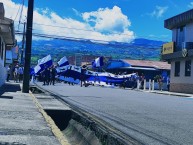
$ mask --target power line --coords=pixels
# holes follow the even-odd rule
[[[131,36],[144,39],[150,39],[160,41],[164,41],[164,40],[168,42],[168,38],[163,38],[155,36],[151,37],[153,36],[149,36],[135,35],[137,36],[130,34],[131,35],[127,34],[113,33],[110,34],[118,34],[120,36],[124,35],[127,36]],[[32,29],[35,31],[41,31],[43,30],[37,29]],[[85,36],[85,34],[81,34],[77,33],[76,35],[81,35]],[[57,31],[55,30],[51,31],[49,31],[50,33],[55,32]],[[93,35],[91,36],[99,36],[97,35],[91,34]],[[103,36],[107,36],[109,35],[105,35]],[[57,30],[60,31],[61,33],[61,30]],[[91,32],[96,32],[94,31],[93,31]],[[72,27],[71,29],[73,29]]]
[[[79,37],[85,36],[85,34],[84,33],[72,32],[74,33],[67,32],[67,34],[71,35],[69,34],[78,35],[79,35]],[[62,31],[63,30],[56,30],[58,31],[54,30],[51,30],[46,32],[53,33],[57,33],[57,32],[61,33]],[[100,36],[95,34],[92,34],[92,36],[100,37],[101,36],[105,37],[106,36],[108,37],[109,35],[104,35],[100,34]],[[129,39],[129,35],[131,38],[133,36],[134,38],[134,35],[124,34],[119,34],[119,36],[123,35],[127,35]],[[37,29],[32,29],[37,32],[39,31],[40,32],[43,30]],[[66,33],[64,30],[63,32]],[[104,40],[99,40],[102,41]],[[90,33],[89,32],[89,34],[90,34]],[[115,33],[114,32],[114,34],[115,34]],[[73,38],[74,38],[74,37],[73,36]]]
[[[112,41],[99,40],[91,39],[80,38],[72,37],[62,36],[54,35],[42,34],[38,33],[34,33],[31,35],[38,37],[44,38],[55,39],[61,40],[76,41],[80,41],[86,43],[98,43],[102,45],[105,44],[111,44]],[[19,31],[16,31],[15,34],[19,35],[23,35],[23,32]],[[147,45],[145,46],[154,47],[161,47],[161,45]],[[136,47],[142,47],[137,45],[136,45]]]
[[[74,30],[84,31],[91,32],[98,32],[94,30],[83,29],[75,28],[71,27],[59,26],[50,25],[37,23],[33,23],[33,24],[38,25],[50,27],[57,28],[69,29]],[[131,35],[122,33],[111,32],[110,34],[116,34],[120,35],[133,36],[131,33]],[[37,28],[36,30],[38,30]],[[34,30],[35,30],[35,29],[34,28]]]
[[[16,15],[14,21],[15,21],[19,13],[21,6],[20,4]],[[23,0],[20,1],[22,2]]]
[[[98,32],[94,30],[81,29],[69,27],[59,26],[48,25],[44,24],[34,23],[32,24],[38,25],[51,27],[56,28],[60,28],[69,29],[83,31],[94,32]],[[117,33],[113,32],[109,34],[113,34],[124,35],[129,36],[134,36],[132,34],[128,35],[130,34]],[[33,30],[42,31],[39,29],[34,29],[33,27]],[[22,22],[21,24],[23,24]],[[17,21],[16,20],[16,22],[17,22]]]
[[[74,41],[72,40],[78,41],[76,40],[89,41],[104,42],[111,42],[109,41],[102,40],[88,39],[83,38],[71,37],[63,36],[53,35],[43,34],[37,33],[33,33],[33,36],[41,37],[46,38],[60,39],[63,40],[70,40]],[[15,34],[22,35],[23,35],[23,32],[19,31],[15,31]]]
[[[81,29],[69,27],[60,26],[56,26],[43,24],[38,23],[34,23],[32,24],[45,26],[51,27],[62,28],[69,29],[78,30],[87,31],[96,32],[93,30]]]
[[[60,26],[56,26],[44,24],[36,23],[34,23],[32,24],[45,26],[59,28],[69,29],[76,30],[84,31],[93,32],[98,32],[94,30],[81,29],[70,27]],[[132,34],[128,34],[118,33],[113,32],[109,34],[111,34],[125,35],[130,36],[134,36]],[[160,39],[160,37],[153,36],[154,39],[155,38]],[[152,38],[151,36],[144,36],[147,38]],[[137,36],[140,37],[144,37],[142,36]],[[33,30],[37,30],[39,29],[35,29]]]
[[[19,20],[18,29],[19,31],[19,28],[20,24],[23,11],[24,3],[25,0],[23,0],[22,3],[20,14]]]
[[[74,30],[82,31],[93,32],[98,32],[94,30],[81,29],[70,27],[60,26],[56,26],[44,24],[37,23],[33,23],[33,24],[38,25],[50,27],[57,28],[69,29]],[[151,37],[152,36],[147,36],[137,35],[138,38],[146,38],[155,39],[159,39],[157,40],[163,39],[167,41],[168,39],[167,38],[163,38],[155,36]],[[131,34],[117,33],[113,32],[108,34],[117,34],[121,36],[123,35],[128,36],[135,36]],[[33,30],[42,31],[39,29],[34,29],[33,27]]]
[[[24,4],[24,0],[23,0],[21,10],[19,20],[20,23],[21,19],[23,11]]]

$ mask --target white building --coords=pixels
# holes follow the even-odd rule
[[[13,20],[4,17],[5,13],[4,7],[2,2],[1,4],[0,2],[0,87],[3,83],[4,84],[6,76],[6,61],[10,63],[10,61],[8,59],[12,59],[9,57],[11,56],[7,54],[7,58],[6,57],[6,52],[7,50],[9,54],[10,52],[10,51],[14,45],[15,41],[15,39],[14,24]]]
[[[82,62],[82,54],[78,53],[77,53],[75,55],[75,65],[77,66],[81,66]]]
[[[185,12],[168,19],[164,21],[164,27],[172,31],[172,42],[163,45],[162,58],[162,59],[166,60],[171,63],[171,81],[170,90],[176,92],[189,93],[193,93],[193,9],[190,10]]]

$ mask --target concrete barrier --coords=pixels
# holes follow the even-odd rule
[[[154,83],[155,83],[153,79],[152,84],[152,91],[154,91]]]
[[[146,89],[146,79],[144,79],[144,92]]]

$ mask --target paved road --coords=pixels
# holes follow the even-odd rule
[[[62,95],[65,100],[91,113],[109,123],[126,134],[136,139],[144,144],[153,145],[159,145],[163,144],[172,145],[193,145],[193,99],[174,96],[156,94],[144,92],[140,92],[133,90],[126,90],[114,88],[105,88],[97,87],[89,86],[91,87],[70,86],[62,84],[56,84],[56,86],[43,86],[45,89],[50,90],[58,94]]]

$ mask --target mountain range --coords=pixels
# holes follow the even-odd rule
[[[129,43],[113,42],[107,42],[103,43],[95,41],[85,40],[61,40],[57,39],[43,40],[34,40],[32,43],[32,63],[37,61],[39,59],[49,54],[54,58],[55,62],[64,56],[73,56],[77,53],[82,53],[80,54],[85,55],[102,56],[111,57],[114,59],[134,59],[155,60],[159,60],[162,46],[165,42],[161,41],[138,38]]]

